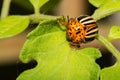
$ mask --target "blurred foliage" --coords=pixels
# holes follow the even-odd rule
[[[51,12],[51,10],[52,10],[58,5],[61,0],[49,0],[47,3],[40,8],[42,14],[43,13],[47,13],[47,14]]]
[[[45,2],[45,6],[44,4],[40,9],[41,13],[46,14],[52,13],[52,10],[58,5],[61,0],[49,0],[46,4]],[[12,0],[12,4],[13,3],[25,10],[27,11],[25,12],[29,11],[27,12],[33,12],[34,10],[33,5],[31,4],[29,0]]]

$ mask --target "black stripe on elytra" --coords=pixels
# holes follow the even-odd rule
[[[87,19],[86,19],[82,21],[81,22],[81,23],[86,22],[92,20],[93,20],[93,18],[89,18]]]
[[[97,28],[98,28],[97,25],[92,28],[86,31],[87,32],[88,32]]]
[[[95,39],[95,37],[90,37],[92,38],[85,38],[86,43],[87,42],[91,41]]]
[[[89,17],[87,15],[83,15],[81,16],[80,16],[76,19],[79,21],[84,18]]]
[[[98,31],[94,32],[93,32],[86,35],[87,36],[91,36],[97,33]]]
[[[85,25],[97,24],[95,23],[97,22],[91,22],[87,23],[81,22]]]

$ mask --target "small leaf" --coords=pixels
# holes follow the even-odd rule
[[[20,59],[24,62],[26,63],[33,59],[37,61],[37,65],[35,68],[28,70],[24,71],[17,79],[18,80],[99,80],[99,73],[100,69],[98,65],[95,63],[95,59],[99,58],[101,56],[99,50],[98,50],[94,48],[87,48],[79,50],[73,49],[70,47],[68,42],[66,39],[66,32],[61,30],[56,20],[54,21],[49,21],[41,23],[37,28],[28,35],[28,38],[24,46],[20,55]]]
[[[45,3],[49,1],[50,0],[30,0],[30,1],[36,10],[37,9],[41,9],[39,8],[45,4]]]
[[[113,26],[110,30],[109,34],[108,35],[108,40],[111,40],[120,38],[120,27],[118,26]]]
[[[101,80],[120,80],[120,63],[116,63],[116,64],[108,68],[106,68],[102,69],[101,74],[100,76]]]
[[[103,0],[105,1],[101,0],[94,0],[96,1],[92,0],[89,0],[91,3],[92,4],[96,6],[97,7],[99,8],[97,9],[96,9],[93,15],[91,16],[95,19],[98,20],[112,14],[116,12],[119,12],[120,10],[120,0]]]
[[[20,33],[21,32],[26,29],[28,25],[30,20],[29,21],[29,17],[25,16],[9,16],[5,18],[0,21],[0,38],[5,38],[13,36]]]

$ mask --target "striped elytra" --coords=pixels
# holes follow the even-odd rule
[[[75,46],[80,47],[81,42],[82,43],[85,43],[91,41],[93,41],[97,35],[98,33],[98,27],[95,20],[90,16],[86,15],[82,15],[84,16],[80,16],[76,18],[70,18],[67,23],[66,28],[67,26],[66,34],[67,38],[70,42],[71,45]]]

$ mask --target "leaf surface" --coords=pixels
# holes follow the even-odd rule
[[[120,38],[120,27],[118,26],[112,26],[112,29],[111,27],[110,31],[108,35],[108,39],[111,40]]]
[[[66,39],[66,32],[61,30],[56,20],[54,21],[49,21],[41,23],[37,28],[28,35],[28,38],[24,46],[20,55],[20,59],[24,62],[26,63],[34,59],[35,60],[37,61],[37,65],[35,68],[24,71],[17,79],[18,80],[98,80],[99,78],[99,73],[100,69],[98,65],[95,63],[95,59],[99,58],[101,56],[99,50],[98,50],[94,48],[88,48],[77,50],[70,47],[68,42]]]
[[[92,16],[94,19],[98,20],[112,14],[116,12],[119,12],[120,10],[120,0],[89,0],[90,3],[98,8],[98,10],[97,8]]]
[[[101,80],[119,80],[120,78],[120,63],[118,61],[116,64],[108,68],[106,68],[102,69],[100,77],[101,77]]]
[[[25,30],[28,26],[30,21],[29,18],[30,17],[24,16],[9,16],[1,20],[0,21],[0,38],[5,38],[13,36],[18,34]]]

